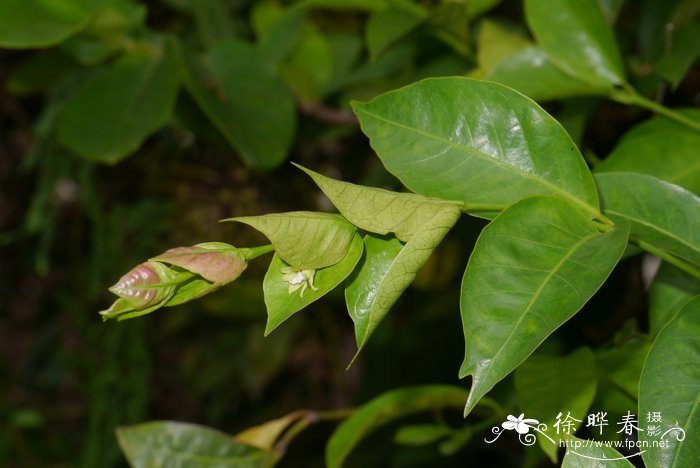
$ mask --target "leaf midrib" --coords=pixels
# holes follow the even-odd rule
[[[397,127],[447,144],[457,149],[459,149],[486,162],[508,171],[518,174],[524,178],[546,187],[569,200],[573,201],[577,205],[583,207],[588,213],[599,214],[597,209],[571,194],[552,184],[545,179],[539,178],[515,166],[510,165],[494,157],[476,150],[468,146],[456,143],[451,140],[439,136],[383,117],[367,110],[362,106],[356,106],[356,110],[380,121]]]

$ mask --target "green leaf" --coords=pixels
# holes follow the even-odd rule
[[[295,280],[291,281],[300,270],[292,267],[283,261],[278,254],[274,256],[263,281],[263,286],[265,301],[267,307],[268,319],[265,332],[266,336],[295,313],[317,300],[335,288],[346,278],[350,275],[360,259],[363,251],[363,242],[359,234],[355,233],[346,254],[342,260],[336,264],[315,270],[308,270],[311,278],[304,278],[303,273]]]
[[[284,416],[247,429],[237,434],[234,439],[239,442],[265,450],[272,451],[276,449],[276,444],[282,434],[290,428],[293,424],[302,419],[314,417],[313,413],[309,414],[305,411],[296,411]]]
[[[574,418],[584,422],[596,392],[597,380],[594,356],[590,349],[583,347],[566,356],[532,355],[514,372],[514,378],[517,397],[522,412],[537,419],[551,429],[559,416],[563,411],[565,418],[568,412]],[[556,463],[558,446],[543,438],[539,438],[540,446],[552,462]],[[569,434],[550,431],[550,435],[557,443],[561,440],[569,438]],[[573,429],[578,427],[581,423],[574,423]]]
[[[204,467],[221,468],[234,466],[238,468],[259,468],[271,466],[275,459],[275,454],[235,441],[231,436],[217,430],[194,424],[164,421],[155,421],[146,423],[118,428],[116,433],[119,444],[131,466],[142,468],[170,467],[187,468]]]
[[[648,295],[649,309],[649,332],[651,336],[655,336],[680,308],[687,304],[691,299],[700,294],[700,279],[690,275],[664,261],[660,267],[650,287]]]
[[[630,397],[636,400],[638,395],[640,375],[651,344],[646,341],[631,341],[621,346],[596,352],[596,362],[603,376],[617,387],[626,393]]]
[[[587,215],[566,201],[556,197],[532,197],[518,203],[505,211],[482,231],[470,259],[462,284],[461,309],[466,345],[465,358],[459,376],[473,375],[473,380],[465,415],[498,382],[524,361],[544,339],[578,311],[604,282],[621,256],[626,245],[629,228],[624,221],[607,233],[600,233]]]
[[[467,2],[466,7],[468,17],[472,19],[477,17],[483,14],[499,5],[503,0],[471,0]]]
[[[374,12],[368,18],[365,29],[365,36],[370,59],[374,59],[390,46],[399,40],[423,22],[428,16],[428,12],[421,6],[414,3],[409,0],[394,0],[389,2],[388,7]]]
[[[317,269],[333,265],[341,261],[345,256],[355,235],[356,228],[342,217],[334,214],[303,211],[271,214],[266,215],[230,218],[223,221],[234,221],[246,224],[263,233],[271,241],[278,256],[288,264],[298,269]]]
[[[670,447],[649,449],[641,455],[648,467],[686,467],[695,465],[700,458],[700,438],[696,437],[700,430],[700,342],[700,298],[697,298],[682,308],[675,316],[658,334],[648,355],[640,381],[639,404],[640,419],[655,411],[661,413],[662,423],[657,423],[664,432],[676,426],[685,431],[685,441],[679,441],[675,432],[667,433],[665,437],[655,436],[646,431],[639,434],[639,439],[650,443],[661,438],[669,443]]]
[[[677,186],[644,174],[610,172],[596,175],[604,207],[605,213],[614,219],[627,219],[631,224],[631,238],[672,254],[700,266],[700,197]]]
[[[439,385],[427,385],[423,386],[406,387],[390,391],[377,397],[360,407],[354,414],[339,425],[332,435],[326,447],[326,465],[330,468],[340,468],[353,449],[360,441],[376,429],[393,421],[412,414],[444,408],[458,408],[462,406],[467,395],[465,390],[458,387]]]
[[[647,174],[680,186],[700,196],[700,159],[697,154],[697,149],[700,145],[700,134],[684,125],[674,122],[667,118],[659,116],[641,123],[625,134],[609,156],[596,168],[596,172],[637,172]],[[696,109],[679,109],[678,111],[686,117],[700,122],[700,111]]]
[[[671,83],[673,88],[677,88],[684,77],[693,64],[700,56],[700,22],[694,21],[678,27],[673,33],[671,40],[669,41],[670,49],[665,51],[663,55],[659,58],[656,64],[657,72]]]
[[[562,468],[633,468],[634,466],[621,454],[611,447],[603,445],[600,446],[592,444],[590,440],[585,440],[570,436],[565,455],[562,464]]]
[[[328,86],[332,71],[332,63],[333,59],[330,48],[325,36],[311,23],[306,23],[298,43],[281,69],[281,73],[287,87],[293,92],[297,99],[303,102],[320,100],[324,91]]]
[[[168,121],[174,105],[178,83],[178,69],[176,57],[168,41],[161,47],[154,47],[129,53],[85,83],[67,103],[58,123],[58,132],[61,142],[85,158],[104,163],[115,164],[137,150],[148,136]]]
[[[598,198],[592,178],[580,153],[560,124],[530,99],[511,89],[495,83],[456,77],[429,79],[380,96],[367,103],[354,103],[353,107],[371,144],[388,170],[395,175],[411,190],[425,196],[462,201],[465,211],[484,217],[491,217],[524,197],[536,195],[557,194],[592,214],[598,214]]]
[[[539,44],[553,61],[568,74],[597,87],[610,87],[623,83],[625,79],[623,63],[612,31],[606,21],[600,6],[596,0],[525,0],[525,13],[528,24]]]
[[[445,425],[431,424],[422,424],[420,425],[409,425],[401,427],[396,433],[394,438],[394,442],[401,445],[414,446],[420,446],[430,444],[446,437],[452,433],[452,429]]]
[[[344,11],[345,10],[357,10],[370,12],[385,8],[387,4],[387,0],[300,0],[294,7],[305,9],[323,9]]]
[[[52,49],[28,57],[19,63],[19,65],[13,69],[5,82],[5,87],[8,92],[18,95],[26,95],[47,89],[56,83],[68,73],[74,70],[78,65],[63,53],[56,49]]]
[[[64,40],[86,26],[92,15],[105,0],[3,0],[0,4],[0,47],[9,48],[36,48],[52,46]]]
[[[211,49],[205,60],[206,66],[190,57],[185,57],[185,86],[207,116],[222,134],[231,146],[236,149],[246,164],[257,169],[270,169],[276,167],[285,159],[293,141],[296,125],[295,104],[291,95],[260,52],[250,44],[235,39],[218,43]]]

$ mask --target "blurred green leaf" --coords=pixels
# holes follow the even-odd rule
[[[41,91],[55,84],[69,72],[75,69],[78,65],[61,51],[53,49],[30,56],[19,64],[11,73],[5,82],[5,87],[8,92],[17,95],[26,95]]]
[[[649,289],[648,297],[649,307],[649,332],[651,336],[655,336],[680,308],[686,304],[694,297],[700,294],[700,279],[690,275],[664,261],[659,268]]]
[[[474,18],[479,16],[494,8],[503,2],[501,0],[468,0],[466,7],[469,18]]]
[[[633,399],[637,399],[640,375],[650,347],[650,343],[646,341],[631,341],[621,346],[596,352],[596,363],[606,378]]]
[[[431,410],[435,411],[444,408],[457,408],[462,406],[467,396],[466,391],[458,387],[437,385],[424,385],[426,386],[406,387],[390,391],[381,395],[366,403],[351,416],[338,426],[332,435],[326,447],[326,463],[329,468],[340,468],[352,450],[364,438],[378,428],[403,417],[413,414]]]
[[[206,60],[206,67],[191,57],[186,57],[185,85],[204,112],[223,135],[231,146],[236,149],[246,164],[257,169],[271,169],[279,165],[285,159],[293,141],[296,127],[296,112],[292,96],[256,48],[249,44],[238,40],[228,40],[217,44],[209,51]]]
[[[665,51],[656,63],[656,69],[659,74],[670,82],[673,88],[677,87],[693,64],[700,56],[700,22],[694,21],[681,26],[673,33],[670,49]]]
[[[168,466],[183,468],[219,467],[260,468],[271,466],[275,459],[275,454],[236,441],[229,435],[207,427],[188,423],[161,421],[156,421],[136,425],[121,427],[115,431],[120,446],[131,466],[142,468],[152,468]]]
[[[413,191],[425,196],[462,201],[465,205],[463,210],[476,215],[490,218],[522,198],[535,195],[558,194],[594,216],[598,213],[598,201],[596,189],[582,156],[562,126],[531,100],[510,89],[496,83],[454,77],[430,79],[384,94],[367,103],[354,103],[353,107],[370,142],[387,169]]]
[[[640,441],[646,441],[651,447],[652,441],[662,439],[669,442],[669,446],[644,451],[642,456],[647,466],[672,467],[692,466],[700,457],[700,439],[693,435],[700,431],[700,377],[700,321],[700,297],[697,297],[682,308],[663,328],[656,337],[649,353],[641,376],[639,394],[639,417],[645,417],[651,413],[660,413],[662,421],[659,425],[664,435],[654,435],[647,431],[640,431],[638,435]],[[677,431],[666,432],[676,427],[685,432],[682,438]]]
[[[434,36],[441,40],[459,54],[465,56],[470,55],[470,29],[468,3],[460,0],[446,0],[440,2],[436,7],[432,9],[428,22],[431,27]]]
[[[282,66],[280,71],[286,85],[301,102],[321,100],[325,89],[328,87],[331,76],[333,59],[330,48],[325,36],[312,24],[306,23],[302,29],[298,43]]]
[[[281,259],[277,253],[273,258],[263,281],[263,287],[268,316],[265,334],[269,334],[295,313],[301,310],[322,297],[335,288],[346,278],[350,275],[363,254],[362,237],[355,233],[345,255],[338,263],[314,270],[300,270],[292,267]]]
[[[594,355],[589,348],[583,347],[566,356],[557,356],[540,354],[532,355],[515,370],[514,377],[517,397],[522,412],[546,424],[550,428],[549,435],[557,442],[570,437],[568,433],[551,430],[559,415],[570,416],[580,421],[584,421],[596,393],[597,381]],[[540,446],[552,462],[556,463],[558,446],[543,438],[538,438]],[[581,424],[574,422],[573,430]]]
[[[421,6],[409,0],[393,0],[388,2],[387,8],[376,11],[370,14],[365,27],[365,37],[370,59],[374,59],[390,46],[399,40],[427,19],[428,15],[428,11]]]
[[[401,445],[418,446],[430,444],[444,438],[452,433],[451,429],[445,425],[433,424],[423,424],[421,425],[409,425],[399,428],[394,437],[394,442]]]
[[[610,88],[624,82],[625,78],[624,66],[612,31],[606,21],[600,6],[596,0],[525,0],[526,19],[538,43],[552,60],[567,73],[596,87]]]
[[[611,447],[603,445],[599,446],[589,443],[591,442],[572,436],[566,438],[578,446],[567,445],[566,452],[562,464],[562,468],[632,468],[635,466],[627,460],[624,456]]]
[[[314,417],[313,413],[302,411],[295,411],[281,418],[275,419],[247,429],[235,435],[234,439],[238,442],[259,448],[263,450],[270,451],[276,450],[276,444],[281,435],[293,424],[301,419]]]
[[[58,132],[61,142],[80,155],[94,161],[112,164],[119,162],[137,150],[148,136],[167,122],[172,112],[178,85],[178,68],[176,59],[170,43],[166,41],[161,48],[153,46],[127,54],[86,82],[66,104],[58,125]]]
[[[469,413],[483,395],[524,361],[547,337],[580,309],[603,283],[619,260],[626,245],[629,228],[624,221],[607,233],[600,233],[588,215],[567,201],[556,197],[531,197],[521,201],[505,211],[482,231],[472,254],[462,283],[461,310],[466,344],[465,357],[459,376],[473,376],[470,394],[464,414]]]
[[[298,8],[308,9],[312,9],[347,10],[356,10],[372,12],[384,8],[387,4],[387,0],[299,0],[294,6]]]
[[[59,43],[86,26],[92,15],[106,0],[3,0],[0,4],[0,47],[11,48],[29,48],[48,47]]]

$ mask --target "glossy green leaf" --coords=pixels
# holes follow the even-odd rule
[[[234,221],[246,224],[263,233],[272,243],[278,256],[288,264],[299,269],[317,269],[336,264],[344,258],[354,237],[356,230],[354,226],[342,217],[334,214],[302,211],[254,216],[230,218],[224,221]]]
[[[640,377],[644,363],[648,354],[651,343],[647,341],[631,341],[621,346],[596,352],[596,362],[602,375],[609,381],[627,394],[631,398],[636,399],[638,395]]]
[[[401,445],[414,446],[418,446],[430,444],[446,437],[452,433],[452,429],[446,425],[432,424],[423,424],[421,425],[409,425],[401,427],[396,433],[394,438],[394,442]]]
[[[700,196],[700,160],[696,151],[700,146],[700,134],[685,126],[664,117],[655,117],[641,123],[625,134],[609,156],[596,168],[596,172],[638,172],[650,175],[685,188]],[[684,116],[700,122],[700,109],[678,109]]]
[[[675,30],[669,43],[670,48],[659,58],[656,64],[657,72],[671,83],[674,88],[678,86],[695,61],[700,57],[700,22],[696,21],[682,25]]]
[[[590,213],[597,213],[598,201],[595,185],[580,153],[562,126],[530,99],[500,84],[456,77],[429,79],[380,96],[367,103],[354,103],[353,107],[371,144],[388,170],[399,178],[409,189],[422,195],[463,202],[465,211],[490,218],[524,197],[556,193]]]
[[[639,410],[640,418],[655,412],[661,413],[662,422],[657,424],[666,436],[654,435],[647,431],[639,433],[639,439],[648,442],[661,439],[668,441],[670,447],[648,450],[641,455],[648,467],[683,467],[694,466],[700,458],[700,440],[697,436],[700,430],[700,297],[684,306],[658,334],[648,355],[640,381]],[[679,427],[685,434],[685,440],[680,441],[678,431],[666,432],[674,427]]]
[[[614,35],[607,23],[597,0],[525,0],[525,11],[528,24],[539,45],[556,64],[568,74],[598,87],[611,87],[625,81],[624,68]]]
[[[465,412],[469,413],[480,398],[528,357],[544,339],[578,311],[603,283],[620,258],[626,245],[629,228],[624,221],[607,233],[600,233],[587,215],[563,199],[556,197],[533,197],[521,201],[505,211],[482,231],[470,259],[462,284],[461,311],[466,343],[465,359],[460,370],[460,377],[473,376],[472,385]]]
[[[274,256],[263,281],[263,288],[268,317],[265,333],[267,335],[294,314],[334,289],[346,278],[350,275],[362,256],[363,248],[362,238],[355,233],[349,248],[341,261],[330,266],[314,270],[309,270],[305,277],[304,272],[292,267],[281,259],[278,253]]]
[[[156,421],[136,425],[121,427],[115,431],[120,446],[131,466],[142,468],[171,467],[186,468],[221,468],[234,466],[238,468],[261,468],[271,466],[275,458],[275,454],[235,441],[231,436],[216,430],[195,424],[164,421]]]
[[[117,163],[138,149],[148,136],[167,122],[174,106],[178,83],[178,70],[177,61],[171,46],[167,43],[163,47],[137,51],[127,54],[85,83],[67,103],[58,124],[58,132],[61,142],[85,158],[105,163]]]
[[[219,43],[211,49],[205,60],[207,66],[190,57],[186,57],[185,85],[204,112],[232,147],[236,149],[246,164],[257,169],[270,169],[279,165],[285,158],[292,144],[296,127],[295,105],[292,96],[258,50],[248,43],[236,40],[229,40]]]
[[[566,356],[540,355],[530,356],[514,373],[515,388],[519,404],[523,413],[546,424],[549,429],[548,434],[557,442],[570,436],[566,432],[557,433],[553,425],[562,411],[565,418],[567,414],[580,421],[584,421],[596,393],[597,380],[594,356],[590,349],[583,347]],[[558,446],[545,438],[538,438],[541,447],[550,459],[556,463]],[[578,427],[582,424],[574,422],[573,429]]]
[[[589,440],[580,439],[576,437],[571,436],[567,438],[571,441],[568,445],[562,463],[562,468],[632,468],[635,466],[621,454],[613,448],[603,445],[599,446],[594,444]]]
[[[631,224],[631,238],[644,242],[653,247],[667,252],[700,266],[700,198],[680,187],[644,174],[611,172],[597,174],[596,177],[603,202],[605,213],[615,219],[627,219]]]
[[[425,385],[427,386],[405,387],[382,394],[362,406],[354,414],[339,425],[332,435],[326,447],[326,465],[330,468],[340,468],[352,450],[364,438],[368,436],[376,429],[393,421],[412,414],[445,408],[458,408],[462,406],[467,395],[465,391],[459,387],[439,385]]]
[[[57,44],[86,26],[92,15],[105,0],[3,0],[0,4],[0,47],[7,48],[33,48],[46,47]]]
[[[423,22],[428,16],[428,12],[421,6],[414,3],[409,0],[390,1],[387,8],[373,12],[368,18],[365,29],[365,35],[367,47],[371,58],[375,58],[394,43],[399,40]]]
[[[700,294],[700,279],[690,275],[664,261],[660,267],[649,289],[648,297],[649,307],[649,334],[655,336],[680,308],[687,304],[691,299]]]

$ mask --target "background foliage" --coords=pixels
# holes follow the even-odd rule
[[[195,422],[233,433],[302,408],[325,410],[349,408],[397,387],[419,384],[455,384],[464,345],[457,307],[461,274],[484,220],[461,218],[384,321],[350,371],[343,370],[355,353],[354,332],[339,291],[316,303],[264,339],[265,315],[261,287],[265,266],[253,263],[243,278],[200,301],[165,310],[141,320],[102,324],[95,312],[110,301],[103,289],[135,264],[172,246],[219,240],[244,246],[264,240],[242,225],[216,222],[234,216],[304,209],[327,211],[332,208],[304,174],[287,164],[290,160],[340,179],[398,190],[402,187],[375,158],[348,104],[351,99],[364,100],[429,76],[466,75],[507,83],[539,102],[562,123],[604,182],[607,172],[634,171],[654,175],[699,193],[700,177],[688,160],[695,155],[699,134],[649,116],[656,102],[672,107],[697,107],[700,71],[694,64],[700,50],[697,1],[559,2],[573,10],[584,3],[601,7],[615,36],[595,35],[602,27],[584,11],[578,16],[600,41],[579,43],[540,32],[534,11],[549,2],[505,0],[437,1],[186,1],[87,0],[46,3],[17,0],[0,4],[0,337],[0,466],[121,466],[113,428],[159,418]],[[644,292],[651,277],[642,256],[629,256],[587,306],[542,345],[551,355],[569,355],[585,345],[599,350],[596,362],[571,377],[596,372],[604,376],[596,396],[611,407],[637,406],[629,388],[636,375],[616,375],[619,359],[639,364],[649,346],[645,332],[656,333],[675,307],[699,292],[697,283],[665,263],[649,296]],[[460,425],[461,402],[444,415],[456,430],[448,435],[419,415],[395,436],[403,447],[392,445],[396,425],[375,433],[350,460],[362,465],[417,466],[480,458],[496,465],[549,465],[543,453],[505,441],[491,447]],[[334,423],[324,421],[295,440],[281,466],[323,465],[323,447]],[[510,405],[537,371],[537,359],[497,386],[493,396]],[[587,47],[604,51],[600,68],[582,74],[577,67]],[[627,80],[639,93],[605,87]],[[444,401],[463,398],[448,387]],[[697,110],[681,114],[697,122]],[[563,23],[562,32],[577,26]]]

